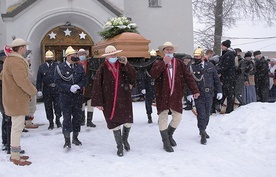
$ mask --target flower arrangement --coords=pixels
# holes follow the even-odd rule
[[[104,26],[103,25],[104,30],[100,32],[99,31],[99,35],[103,37],[105,39],[109,39],[115,36],[124,32],[129,32],[138,33],[137,29],[137,25],[136,24],[131,22],[127,17],[123,16],[119,17],[117,17],[113,18],[106,22]]]

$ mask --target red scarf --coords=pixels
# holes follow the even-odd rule
[[[83,61],[79,61],[79,64],[84,68],[85,74],[87,71],[87,60]]]
[[[105,62],[109,70],[112,74],[115,80],[114,95],[113,106],[110,118],[110,120],[112,120],[115,112],[117,98],[118,92],[118,88],[119,76],[119,72],[120,66],[119,62],[116,62],[114,65],[110,64],[106,59],[106,62]]]
[[[169,68],[169,63],[167,67],[167,72],[169,83],[170,90],[170,94],[171,96],[174,90],[175,80],[176,66],[176,62],[175,60],[177,59],[173,58],[172,58],[170,63],[173,67],[172,68],[172,78],[171,76]]]

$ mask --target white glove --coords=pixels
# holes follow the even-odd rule
[[[42,97],[43,95],[42,91],[38,91],[37,94],[38,97]]]
[[[221,100],[223,96],[222,93],[217,93],[217,99],[220,100]]]
[[[76,84],[73,85],[78,89],[80,89],[80,86]]]
[[[144,89],[142,90],[141,91],[142,94],[146,94],[146,90]]]
[[[77,90],[81,88],[79,86],[75,84],[76,85],[72,85],[70,89],[70,90],[72,93],[76,93]]]
[[[194,101],[193,95],[188,95],[187,98],[187,100],[191,102]]]

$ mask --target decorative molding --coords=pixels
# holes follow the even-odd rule
[[[117,8],[111,3],[107,0],[98,0],[98,2],[102,4],[104,6],[109,10],[115,14],[117,16],[122,16],[123,14],[123,12]]]
[[[1,14],[2,18],[2,19],[7,18],[12,18],[14,17],[24,10],[31,5],[37,1],[40,1],[38,0],[27,0],[24,2],[12,11],[4,14]]]
[[[1,14],[3,20],[4,22],[4,18],[12,18],[14,17],[23,11],[34,3],[40,0],[27,0],[24,2],[16,8],[11,12],[5,13],[6,14]],[[123,15],[122,11],[118,9],[118,8],[108,1],[106,0],[99,0],[97,1],[101,4],[117,16],[121,16]]]

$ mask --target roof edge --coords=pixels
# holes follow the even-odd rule
[[[6,14],[1,14],[2,18],[2,19],[7,18],[12,18],[14,17],[23,11],[28,7],[30,6],[37,1],[39,0],[27,0],[24,2],[16,8],[11,12],[5,13]]]

